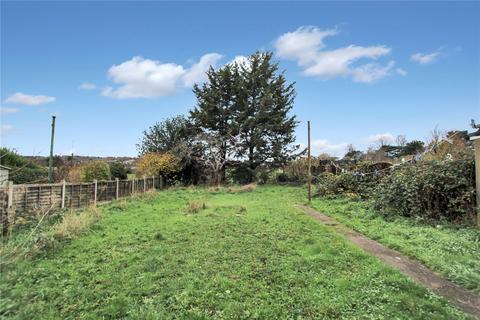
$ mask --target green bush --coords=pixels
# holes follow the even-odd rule
[[[18,154],[15,150],[2,147],[0,150],[0,164],[8,167],[11,169],[9,173],[9,180],[14,182],[15,184],[19,184],[39,182],[46,181],[48,173],[47,169],[38,165],[27,159]]]
[[[116,161],[109,164],[111,177],[113,179],[117,178],[122,179],[127,179],[128,175],[128,171],[125,165],[121,162]]]
[[[354,172],[356,173],[342,173],[338,175],[335,175],[331,173],[323,173],[316,177],[318,192],[318,196],[334,196],[343,194],[354,195],[364,198],[369,198],[371,195],[374,188],[378,184],[382,177],[380,174]]]
[[[278,173],[276,176],[276,181],[279,183],[286,183],[290,181],[289,177],[287,173]]]
[[[239,165],[228,172],[229,177],[228,178],[235,184],[245,184],[250,183],[251,176],[250,171],[248,167],[243,165]]]
[[[465,221],[472,218],[475,212],[474,162],[472,155],[462,159],[447,161],[423,161],[416,164],[402,166],[394,171],[390,176],[384,178],[375,190],[373,200],[375,208],[385,215],[392,215],[396,214],[409,217],[419,217],[438,220],[440,219],[454,222]]]
[[[81,177],[82,181],[86,182],[90,182],[94,180],[110,180],[111,176],[110,169],[109,165],[105,162],[101,161],[93,161],[81,167]]]
[[[14,182],[16,184],[39,183],[42,182],[46,182],[48,178],[48,171],[46,168],[38,167],[31,167],[27,166],[27,167],[16,168],[12,168],[11,172],[9,175],[9,180]]]

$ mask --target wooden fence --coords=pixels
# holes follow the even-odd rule
[[[156,177],[147,177],[149,178],[126,180],[95,181],[91,183],[66,183],[66,182],[50,184],[25,184],[15,185],[10,182],[7,186],[0,188],[0,230],[6,226],[13,223],[17,219],[21,217],[28,218],[29,216],[43,214],[47,211],[52,212],[67,208],[78,208],[101,202],[109,201],[147,192],[152,189],[163,188],[163,179]]]

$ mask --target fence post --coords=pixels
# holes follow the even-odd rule
[[[153,174],[152,179],[152,186],[154,190],[155,188],[155,177]]]
[[[28,185],[25,185],[25,190],[24,203],[24,207],[26,213],[28,209],[27,203],[28,197]]]
[[[96,206],[97,200],[97,180],[94,180],[94,206]]]
[[[62,193],[61,206],[62,210],[65,206],[65,202],[66,186],[66,181],[64,180],[62,180]]]
[[[12,181],[8,181],[8,197],[7,208],[10,209],[13,205],[13,183]]]
[[[146,193],[146,178],[147,177],[143,176],[143,193]]]
[[[16,211],[13,207],[13,183],[12,181],[8,181],[8,195],[7,210],[7,214],[8,234],[8,239],[11,239],[13,230],[13,226],[15,221]]]
[[[118,200],[119,196],[119,178],[114,179],[116,180],[116,200]]]

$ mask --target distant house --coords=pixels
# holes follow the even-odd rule
[[[2,187],[6,186],[9,178],[9,171],[12,170],[8,167],[1,165],[0,166],[0,187]]]

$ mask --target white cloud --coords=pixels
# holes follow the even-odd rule
[[[210,53],[202,56],[199,62],[193,65],[187,70],[182,79],[184,84],[189,87],[196,83],[205,81],[206,77],[206,72],[211,66],[215,66],[222,57],[222,55],[215,53]]]
[[[81,84],[80,84],[78,88],[82,90],[92,90],[96,89],[96,85],[93,83],[85,82]]]
[[[13,114],[18,112],[18,109],[14,108],[10,108],[2,107],[0,109],[0,114],[5,114],[3,115],[9,114]]]
[[[386,66],[382,67],[375,63],[371,63],[363,65],[354,69],[353,72],[353,78],[355,82],[369,83],[373,82],[387,76],[392,68],[394,67],[394,61],[390,61]]]
[[[298,65],[304,69],[304,74],[310,76],[316,76],[326,79],[342,76],[344,77],[348,76],[352,77],[354,81],[368,83],[375,81],[388,75],[393,67],[395,61],[391,61],[385,66],[371,63],[355,66],[354,63],[362,59],[368,59],[375,60],[390,53],[392,49],[382,45],[365,47],[355,45],[329,50],[324,50],[325,46],[324,39],[338,34],[337,30],[322,30],[316,27],[301,27],[293,32],[289,32],[280,36],[275,42],[276,52],[279,57],[297,61]]]
[[[430,64],[434,62],[439,56],[441,54],[441,50],[439,49],[434,52],[429,54],[417,53],[411,55],[410,60],[414,62],[418,63],[422,65]]]
[[[42,95],[29,95],[18,92],[9,96],[5,101],[5,103],[19,104],[26,105],[39,105],[48,103],[56,101],[56,98],[54,97]]]
[[[388,133],[384,133],[372,135],[366,138],[365,141],[368,143],[391,143],[395,141],[395,137],[390,133],[386,132]]]
[[[12,125],[8,124],[3,124],[5,125],[1,125],[0,130],[1,134],[7,134],[13,131],[14,129],[14,127]]]
[[[405,72],[405,70],[401,68],[397,68],[396,70],[397,74],[401,75],[402,76],[406,76],[408,74],[406,70]]]
[[[237,56],[235,56],[235,58],[226,64],[234,65],[236,63],[238,65],[242,65],[246,66],[249,62],[248,57],[241,55]]]
[[[102,95],[109,97],[120,99],[137,98],[151,98],[174,94],[181,86],[190,86],[205,79],[205,73],[210,66],[215,65],[222,56],[215,53],[212,53],[202,56],[199,62],[186,69],[181,65],[173,63],[161,63],[157,61],[143,58],[138,56],[122,63],[111,67],[108,72],[108,77],[115,83],[120,85],[117,88],[107,87],[102,91]]]
[[[318,140],[313,140],[311,143],[311,147],[312,153],[317,154],[325,153],[336,156],[339,156],[344,154],[346,149],[348,145],[347,143],[333,144],[328,141],[329,140],[323,139],[316,139]]]
[[[275,46],[277,50],[277,54],[281,57],[294,60],[298,60],[300,65],[304,66],[315,60],[319,51],[325,47],[323,39],[337,34],[337,30],[327,30],[323,31],[316,27],[312,26],[303,26],[292,32],[288,32],[280,36],[276,41]]]

